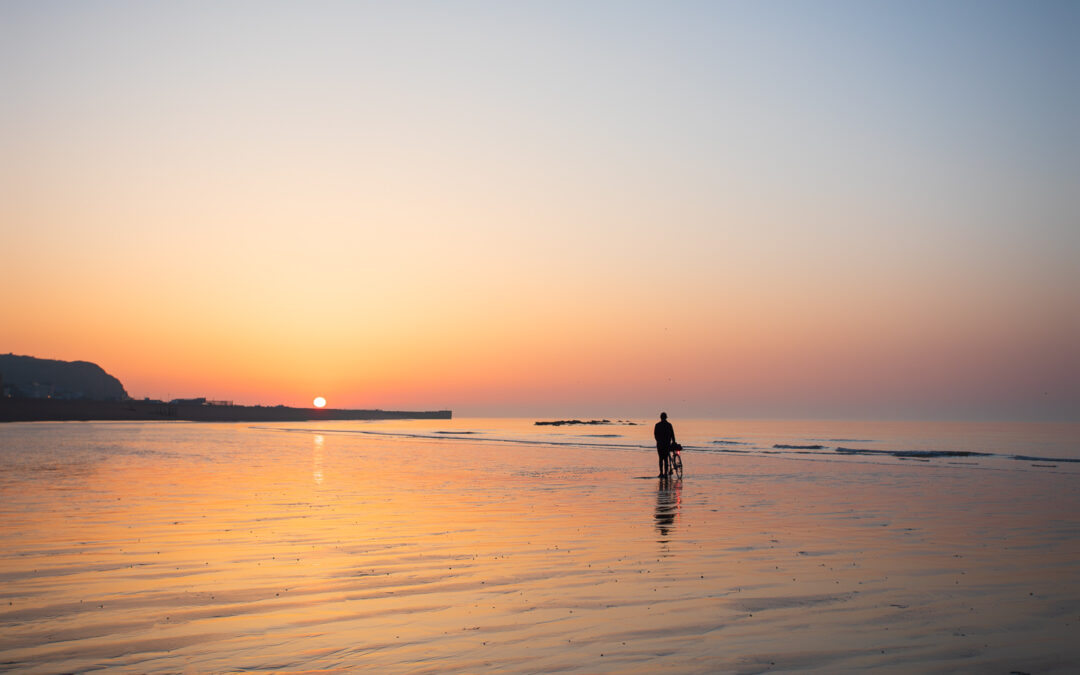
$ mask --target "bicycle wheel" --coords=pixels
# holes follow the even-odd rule
[[[683,477],[683,465],[681,457],[681,453],[674,453],[671,459],[674,471],[675,476],[680,479]]]

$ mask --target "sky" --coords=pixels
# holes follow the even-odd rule
[[[770,417],[1080,420],[1080,6],[1071,2],[126,2],[33,1],[0,3],[0,351],[98,363],[137,397],[204,396],[244,403],[307,405],[319,394],[333,407],[454,410],[457,416],[579,416]]]

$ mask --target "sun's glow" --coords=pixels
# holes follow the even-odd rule
[[[325,398],[319,396],[314,399],[313,403],[316,408],[321,408],[325,406],[326,402]]]

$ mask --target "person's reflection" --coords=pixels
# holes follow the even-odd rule
[[[660,543],[666,543],[667,539],[677,517],[680,508],[682,483],[681,479],[674,479],[670,477],[664,477],[658,480],[657,503],[655,513],[655,525],[661,537]]]

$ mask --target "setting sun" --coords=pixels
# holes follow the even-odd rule
[[[321,408],[325,406],[326,402],[325,398],[319,396],[314,399],[313,403],[316,408]]]

